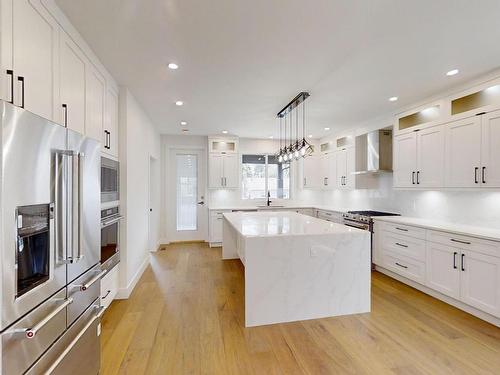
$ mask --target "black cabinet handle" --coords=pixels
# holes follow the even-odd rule
[[[396,242],[395,244],[398,246],[406,248],[408,248],[408,245],[406,245]]]
[[[486,182],[485,177],[485,173],[486,167],[483,166],[482,169],[482,183],[485,184]]]
[[[463,253],[461,256],[461,270],[464,271],[465,271],[464,262],[465,255]]]
[[[64,113],[64,126],[67,127],[68,113],[67,104],[62,104],[62,106]]]
[[[108,149],[112,148],[111,147],[111,139],[110,135],[111,135],[110,131],[108,131]]]
[[[10,95],[11,99],[8,101],[12,104],[14,104],[14,74],[13,70],[6,70],[8,76],[9,74],[10,78]]]
[[[106,130],[105,131],[105,143],[104,148],[106,149],[110,149],[110,132]]]
[[[420,184],[419,179],[419,175],[420,171],[417,171],[416,176],[416,183],[419,184]]]
[[[403,265],[397,262],[395,262],[396,265],[403,268],[407,269],[409,267],[404,265]]]
[[[412,184],[415,184],[415,172],[412,172]]]
[[[455,239],[451,238],[453,239],[450,239],[450,241],[458,243],[470,245],[471,243],[472,242],[464,241]]]
[[[478,181],[478,177],[477,174],[479,169],[480,168],[476,167],[474,169],[474,176],[475,182],[477,185]]]
[[[457,269],[456,261],[456,257],[458,253],[456,252],[454,252],[453,255],[453,268],[456,269]]]
[[[397,227],[395,227],[395,229],[406,232],[408,232],[408,229],[401,228]]]
[[[25,107],[25,90],[24,77],[20,76],[18,76],[18,81],[22,82],[21,83],[22,92],[21,95],[21,103],[22,103],[20,107],[23,108]]]

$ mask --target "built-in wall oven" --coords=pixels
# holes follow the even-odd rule
[[[119,201],[119,162],[102,156],[101,161],[101,203],[115,202]]]
[[[101,269],[109,271],[120,261],[119,246],[119,230],[120,220],[123,218],[120,213],[118,205],[110,208],[101,210]]]

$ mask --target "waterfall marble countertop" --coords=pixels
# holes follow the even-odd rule
[[[235,230],[239,232],[241,236],[246,237],[292,236],[305,235],[339,234],[358,233],[362,235],[366,235],[365,231],[358,229],[293,212],[238,212],[224,213],[223,215]]]
[[[261,325],[360,313],[370,312],[370,232],[330,222],[294,212],[287,211],[269,212],[260,212],[232,212],[223,214],[223,244],[222,255],[223,259],[240,259],[245,268],[245,325],[249,327]]]

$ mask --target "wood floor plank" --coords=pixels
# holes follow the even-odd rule
[[[181,243],[164,246],[163,250],[152,255],[151,263],[128,300],[114,301],[103,316],[101,340],[102,355],[101,374],[205,374],[209,375],[270,374],[406,374],[424,375],[444,374],[500,374],[500,328],[494,326],[377,272],[372,273],[372,313],[248,328],[244,328],[244,268],[238,260],[221,261],[221,249],[213,249],[201,243]]]

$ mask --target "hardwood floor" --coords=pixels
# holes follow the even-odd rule
[[[374,273],[372,279],[372,313],[250,328],[244,328],[244,290],[243,267],[239,261],[221,261],[221,249],[211,249],[204,244],[189,243],[168,246],[152,256],[151,264],[128,300],[114,301],[102,319],[102,374],[335,374],[500,374],[500,328],[491,325],[379,273]]]

